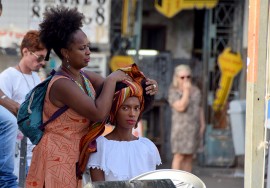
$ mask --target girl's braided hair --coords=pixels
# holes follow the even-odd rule
[[[48,59],[50,54],[50,50],[53,49],[54,51],[61,60],[63,57],[60,51],[62,47],[63,48],[68,48],[68,46],[72,43],[73,39],[73,34],[83,26],[82,21],[84,19],[84,15],[82,13],[78,12],[76,8],[68,8],[61,6],[56,6],[58,7],[51,8],[44,13],[44,18],[42,22],[39,26],[40,26],[40,37],[41,41],[45,46],[48,50],[47,54],[46,59]]]

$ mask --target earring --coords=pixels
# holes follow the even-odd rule
[[[67,67],[69,70],[70,67],[68,58],[66,58]]]

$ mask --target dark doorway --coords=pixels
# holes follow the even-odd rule
[[[203,43],[204,19],[205,10],[194,10],[194,33],[193,50],[193,56],[198,59],[201,60],[202,60],[203,47]]]
[[[141,47],[141,49],[154,49],[160,51],[165,51],[166,37],[166,28],[165,26],[155,25],[144,25],[142,28]]]

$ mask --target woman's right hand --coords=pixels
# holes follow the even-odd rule
[[[185,80],[183,84],[183,90],[186,91],[190,91],[192,85],[190,81],[189,80]]]
[[[129,75],[124,72],[120,70],[118,70],[113,72],[106,78],[109,78],[116,82],[120,82],[124,80],[127,80],[132,81],[132,79]]]

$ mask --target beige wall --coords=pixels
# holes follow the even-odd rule
[[[0,73],[5,69],[9,67],[14,66],[18,63],[20,58],[18,57],[20,56],[12,56],[0,54]]]

